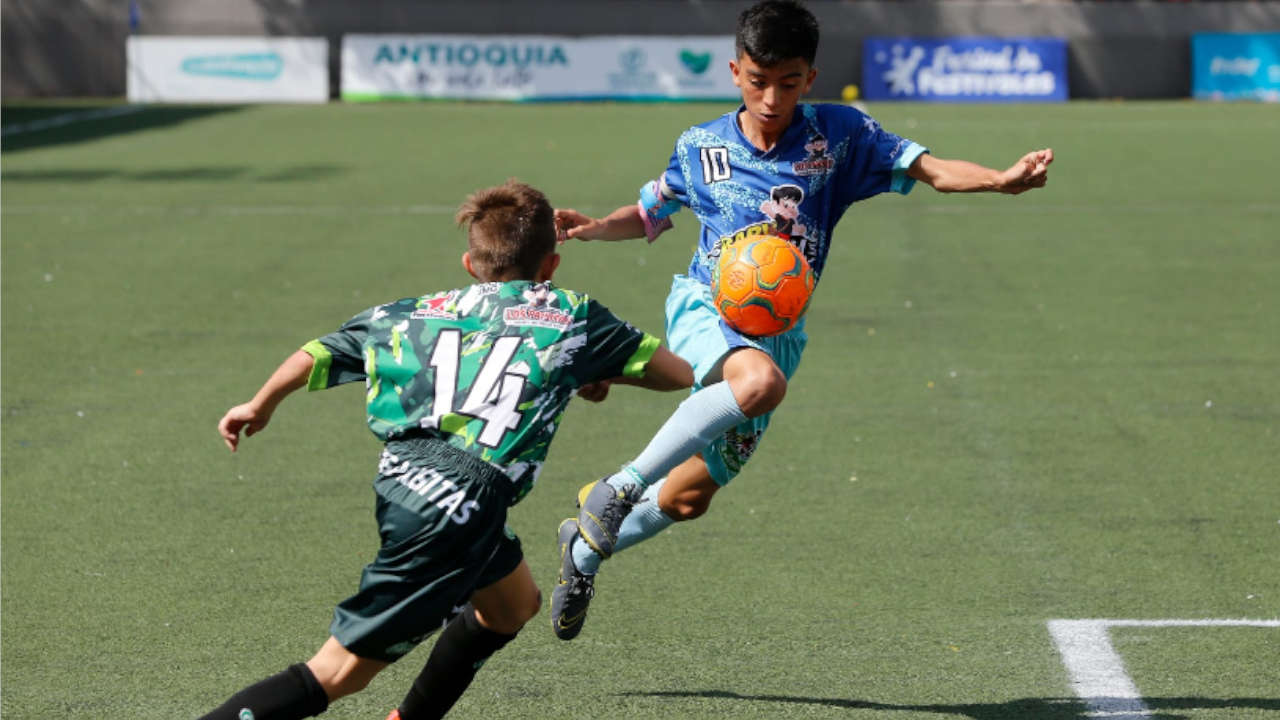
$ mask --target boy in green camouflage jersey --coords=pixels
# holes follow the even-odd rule
[[[395,301],[366,310],[330,334],[310,342],[285,361],[250,402],[231,408],[218,425],[225,442],[235,452],[242,431],[251,436],[265,427],[279,402],[300,387],[316,390],[364,379],[368,425],[385,444],[374,485],[382,549],[363,573],[358,593],[337,605],[328,640],[314,657],[247,688],[204,717],[213,720],[283,720],[318,715],[334,700],[362,689],[378,672],[410,651],[434,630],[445,627],[423,670],[391,719],[441,718],[470,683],[481,663],[512,639],[541,606],[541,598],[514,534],[505,525],[506,511],[534,485],[566,405],[576,388],[608,379],[658,390],[687,389],[693,382],[689,365],[585,295],[557,288],[549,282],[559,262],[552,208],[543,195],[529,186],[513,182],[473,194],[457,213],[458,224],[469,224],[464,268],[481,282],[461,289]]]

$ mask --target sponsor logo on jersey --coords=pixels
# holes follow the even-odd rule
[[[718,242],[714,244],[706,256],[713,266],[717,262],[724,246],[752,237],[771,235],[776,235],[776,224],[770,221],[754,223],[738,230],[729,235],[721,236]]]
[[[821,175],[831,171],[835,164],[835,160],[828,152],[828,143],[825,137],[820,133],[816,133],[808,139],[804,147],[808,155],[805,159],[792,163],[792,170],[797,174],[803,176]]]
[[[385,476],[394,477],[397,483],[434,504],[447,515],[452,522],[461,525],[466,524],[471,518],[472,512],[480,509],[481,505],[476,500],[467,500],[465,491],[435,469],[416,466],[384,450],[379,462],[379,473]]]
[[[525,305],[504,308],[504,320],[507,325],[551,328],[563,330],[572,324],[574,318],[571,314],[553,306],[558,299],[548,283],[540,283],[523,291],[522,295],[529,303]]]
[[[456,320],[458,316],[454,308],[458,292],[454,290],[447,293],[421,299],[418,306],[410,316],[414,319],[423,319],[430,318]]]
[[[754,223],[740,229],[729,235],[722,236],[705,255],[707,262],[707,268],[715,266],[724,246],[752,237],[770,235],[784,238],[800,249],[810,264],[816,263],[816,242],[811,242],[806,236],[793,234],[797,227],[803,231],[805,226],[789,223],[792,233],[781,232],[779,223],[775,220]]]
[[[571,314],[555,308],[538,307],[533,304],[504,308],[504,320],[507,325],[551,328],[563,330],[568,328],[574,322]]]

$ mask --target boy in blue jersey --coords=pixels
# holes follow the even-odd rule
[[[597,219],[567,208],[556,211],[562,239],[611,240],[645,237],[650,241],[672,226],[671,215],[687,206],[702,224],[698,246],[686,275],[676,276],[666,304],[668,345],[693,366],[697,386],[639,456],[612,477],[582,488],[579,515],[560,526],[562,565],[552,604],[553,630],[564,640],[580,633],[600,561],[679,522],[705,514],[715,493],[739,473],[756,448],[797,367],[807,339],[802,324],[776,337],[747,337],[724,324],[711,302],[710,281],[722,240],[761,234],[786,236],[800,248],[820,279],[837,222],[852,203],[886,192],[908,193],[918,180],[941,192],[994,192],[1017,194],[1045,185],[1053,150],[1033,150],[1002,172],[966,161],[937,158],[921,145],[884,130],[875,120],[850,106],[800,103],[814,81],[819,28],[815,17],[795,0],[764,0],[740,14],[736,36],[736,58],[729,67],[744,102],[736,110],[683,132],[664,173],[641,189],[639,202]],[[608,385],[589,390],[603,396]]]

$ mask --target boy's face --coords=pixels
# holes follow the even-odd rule
[[[794,111],[802,96],[810,90],[817,73],[804,59],[795,58],[767,68],[759,65],[744,52],[730,66],[734,83],[741,91],[746,111],[752,122],[768,133],[782,132],[792,120]]]

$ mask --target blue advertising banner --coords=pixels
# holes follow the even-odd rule
[[[1231,100],[1244,99],[1280,102],[1280,33],[1196,34],[1192,36],[1192,96],[1198,99],[1215,100]]]
[[[863,94],[867,100],[901,100],[943,102],[992,102],[1065,101],[1068,97],[1066,40],[1061,38],[1006,38],[984,37],[944,38],[870,37],[864,43],[863,74]]]

